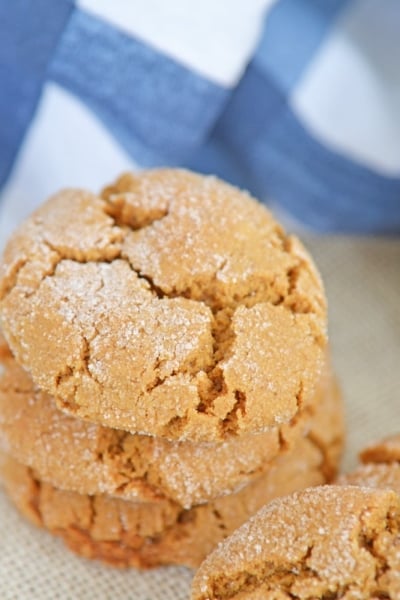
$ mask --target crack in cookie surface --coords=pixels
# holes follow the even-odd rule
[[[298,409],[295,388],[304,383],[306,403],[311,398],[322,362],[322,349],[325,343],[325,304],[319,276],[298,241],[286,237],[267,212],[244,194],[211,178],[203,178],[182,172],[158,171],[135,177],[127,176],[103,193],[103,199],[81,192],[69,191],[54,198],[25,224],[6,250],[3,272],[0,313],[6,336],[21,363],[29,370],[38,384],[57,396],[61,406],[80,416],[132,431],[208,441],[262,430],[290,420]],[[65,336],[64,345],[49,331],[54,312],[54,327]],[[43,342],[60,353],[58,361],[46,355]],[[106,279],[107,295],[102,288],[95,289],[92,279]],[[75,202],[78,223],[73,220],[68,202]],[[143,355],[143,366],[133,352],[134,344]],[[139,338],[132,330],[145,319]],[[33,339],[38,337],[38,355],[33,357]],[[124,342],[127,369],[122,368]],[[106,304],[102,313],[95,301]],[[119,299],[110,286],[119,287]],[[72,348],[86,346],[83,354]],[[244,340],[251,335],[253,348]],[[115,280],[125,278],[125,287]],[[283,353],[291,351],[293,360]],[[298,360],[297,369],[290,368]]]

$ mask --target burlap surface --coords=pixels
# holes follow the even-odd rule
[[[344,391],[347,409],[348,438],[344,469],[350,468],[355,464],[357,451],[367,442],[400,429],[400,240],[390,240],[305,237],[306,241],[324,276],[330,307],[330,335],[334,360]],[[66,550],[59,541],[29,525],[19,517],[2,492],[0,492],[0,600],[62,600],[91,599],[184,600],[188,598],[192,574],[188,569],[166,568],[144,573],[114,570],[76,557]]]

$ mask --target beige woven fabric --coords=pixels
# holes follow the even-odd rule
[[[322,272],[326,285],[330,308],[330,334],[335,364],[343,387],[347,407],[348,441],[344,466],[347,470],[355,464],[357,450],[374,439],[400,430],[400,240],[355,239],[338,237],[306,238],[306,242]],[[76,557],[66,550],[59,541],[27,524],[18,515],[0,491],[0,599],[5,600],[72,600],[83,599],[188,600],[192,574],[189,570],[172,568],[143,573],[114,570]]]

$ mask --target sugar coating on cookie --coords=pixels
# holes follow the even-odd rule
[[[66,190],[51,198],[18,229],[6,247],[0,273],[0,324],[17,360],[30,372],[36,384],[55,396],[60,407],[74,415],[127,431],[195,441],[217,441],[232,436],[260,432],[289,421],[311,400],[322,367],[326,324],[325,300],[320,278],[308,254],[296,238],[287,236],[265,208],[245,193],[212,177],[205,177],[181,170],[159,170],[124,176],[98,196],[79,190]]]
[[[273,498],[310,486],[323,484],[335,473],[342,447],[342,431],[333,426],[329,432],[325,431],[322,445],[313,441],[323,425],[317,418],[309,435],[299,439],[292,450],[276,457],[267,472],[236,493],[218,498],[208,503],[185,510],[175,502],[164,500],[154,503],[136,503],[103,495],[90,496],[62,490],[42,481],[35,471],[0,453],[0,472],[6,490],[17,507],[28,519],[62,537],[72,550],[89,558],[99,559],[113,565],[146,568],[167,564],[178,564],[196,567],[217,544],[243,523],[262,506]]]
[[[153,502],[167,498],[177,502],[186,508],[238,490],[262,474],[276,455],[289,451],[300,437],[313,434],[319,446],[331,446],[334,433],[341,439],[343,428],[343,414],[341,396],[327,364],[311,405],[294,421],[275,429],[254,435],[231,438],[221,443],[212,444],[171,441],[160,438],[129,433],[80,420],[66,414],[57,408],[52,397],[35,387],[29,375],[18,365],[0,334],[0,367],[4,368],[0,376],[0,448],[22,463],[34,469],[41,480],[49,482],[59,488],[84,494],[104,493],[131,500]]]
[[[203,563],[193,581],[192,600],[259,599],[283,600],[288,599],[310,600],[322,598],[351,600],[373,598],[400,598],[400,497],[392,491],[353,487],[325,486],[305,490],[271,502],[221,544]]]

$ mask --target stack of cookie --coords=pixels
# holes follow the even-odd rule
[[[216,179],[178,170],[157,170],[124,176],[97,196],[81,190],[66,190],[51,198],[20,227],[6,246],[0,276],[1,359],[0,418],[1,467],[7,491],[23,514],[61,536],[75,552],[115,564],[147,567],[165,564],[198,565],[214,546],[272,498],[334,478],[342,444],[343,425],[340,399],[326,357],[326,308],[321,280],[309,256],[296,238],[288,237],[266,209],[248,195]]]

